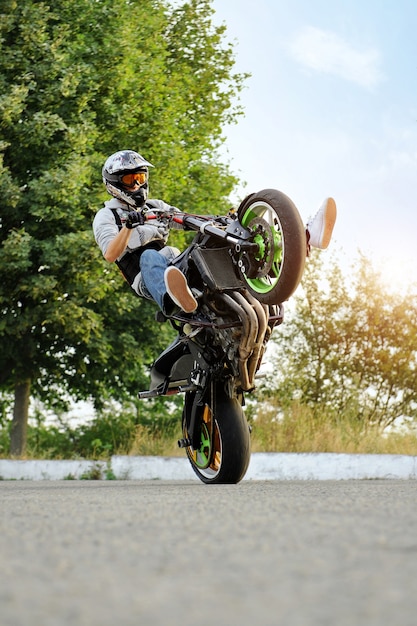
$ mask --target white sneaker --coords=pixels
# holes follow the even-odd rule
[[[309,234],[309,239],[308,243],[315,248],[326,249],[330,242],[337,215],[336,205],[333,198],[330,197],[325,200],[316,214],[307,224],[307,230]]]
[[[182,272],[177,267],[171,266],[165,269],[164,278],[167,292],[176,305],[180,307],[185,313],[193,313],[197,308],[197,302],[188,286],[186,278]]]

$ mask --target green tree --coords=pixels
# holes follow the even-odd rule
[[[198,212],[210,211],[227,197],[236,181],[226,166],[218,162],[217,151],[223,140],[221,126],[234,120],[241,110],[231,102],[242,87],[244,76],[234,74],[232,45],[224,43],[224,27],[213,27],[211,0],[190,0],[174,7],[165,0],[142,0],[138,3],[127,0],[59,0],[40,2],[36,0],[2,0],[0,12],[0,294],[1,320],[0,389],[15,400],[10,452],[19,456],[25,449],[29,397],[38,397],[50,406],[61,405],[69,398],[94,398],[97,406],[108,397],[121,398],[136,391],[144,382],[146,365],[171,332],[167,326],[154,332],[154,306],[133,297],[113,266],[106,265],[93,240],[90,222],[105,198],[100,172],[106,156],[126,146],[140,151],[156,166],[151,181],[153,196]]]
[[[375,427],[381,432],[399,418],[413,419],[417,418],[417,305],[412,285],[407,293],[393,291],[384,284],[381,276],[366,257],[359,257],[349,277],[343,273],[334,256],[325,264],[323,255],[314,255],[307,265],[300,290],[294,298],[293,306],[285,322],[272,336],[277,351],[274,360],[275,380],[270,380],[268,393],[280,407],[288,407],[294,400],[310,407],[313,412],[338,421],[353,418],[364,429]]]

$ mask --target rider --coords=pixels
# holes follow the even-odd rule
[[[109,156],[102,169],[102,176],[108,192],[114,198],[105,202],[105,206],[98,211],[93,222],[94,236],[106,260],[117,264],[132,288],[139,296],[154,300],[165,314],[171,314],[175,304],[188,314],[197,309],[197,302],[182,271],[170,264],[181,251],[166,244],[169,232],[166,225],[156,220],[152,220],[152,224],[145,222],[141,211],[145,209],[179,210],[158,199],[148,199],[148,168],[154,166],[136,152],[131,150],[121,150]],[[315,216],[306,226],[308,250],[311,246],[322,249],[329,245],[336,216],[336,206],[333,198],[327,198]]]
[[[170,263],[181,251],[166,244],[169,232],[166,225],[156,220],[146,224],[142,214],[142,208],[169,210],[178,210],[161,200],[148,200],[148,168],[153,166],[138,153],[131,150],[123,150],[111,155],[106,161],[102,170],[103,181],[109,193],[113,198],[100,209],[94,218],[93,227],[95,238],[106,260],[110,262],[116,262],[134,291],[140,296],[154,300],[164,313],[171,313],[174,303],[187,313],[193,312],[197,307],[197,301],[189,288],[184,274]]]

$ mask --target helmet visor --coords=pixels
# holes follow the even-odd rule
[[[146,183],[147,179],[147,172],[142,171],[140,172],[126,174],[121,177],[121,182],[127,187],[133,187],[136,183],[142,185]]]

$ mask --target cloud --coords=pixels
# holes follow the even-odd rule
[[[359,50],[354,48],[351,44],[334,33],[308,26],[300,30],[294,37],[289,46],[289,53],[295,60],[306,67],[319,72],[335,75],[366,88],[373,88],[384,78],[380,69],[380,55],[377,49],[371,48]]]

